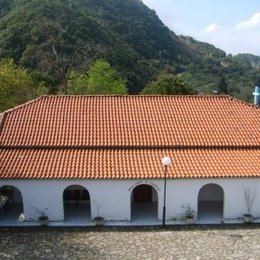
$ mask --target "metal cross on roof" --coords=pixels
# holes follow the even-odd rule
[[[260,105],[260,87],[258,86],[255,87],[255,92],[253,92],[254,98],[254,105]]]

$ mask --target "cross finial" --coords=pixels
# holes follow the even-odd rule
[[[253,92],[254,98],[254,105],[260,105],[260,87],[258,86],[255,87],[255,92]]]

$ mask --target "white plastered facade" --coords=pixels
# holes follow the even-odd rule
[[[24,212],[26,221],[37,221],[38,216],[34,208],[42,210],[48,207],[48,216],[50,221],[64,222],[63,193],[66,188],[72,185],[79,185],[87,189],[90,195],[91,215],[92,219],[97,216],[97,204],[103,205],[99,208],[99,213],[106,221],[120,221],[131,222],[131,195],[134,188],[140,185],[144,184],[152,186],[157,192],[158,196],[158,219],[162,219],[162,215],[164,188],[164,180],[86,180],[55,180],[0,180],[0,187],[7,185],[12,186],[20,190],[22,195]],[[223,179],[168,179],[166,192],[166,220],[178,219],[183,213],[182,205],[189,203],[191,207],[197,211],[198,203],[198,196],[199,192],[204,185],[211,184],[217,184],[223,189],[224,195],[224,199],[223,214],[224,220],[241,218],[247,211],[245,200],[244,191],[248,188],[255,193],[255,197],[252,208],[252,215],[256,218],[260,218],[260,179],[256,178],[227,178]]]

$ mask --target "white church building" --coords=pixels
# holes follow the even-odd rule
[[[227,96],[44,96],[6,111],[0,115],[0,226],[17,225],[39,225],[39,216],[44,215],[48,217],[49,225],[93,225],[96,217],[102,217],[105,225],[161,225],[163,218],[163,210],[165,205],[165,224],[185,224],[187,211],[191,210],[195,218],[194,223],[243,223],[243,214],[250,213],[253,217],[253,222],[260,222],[260,108]],[[162,166],[162,159],[166,156],[171,159],[171,165]]]

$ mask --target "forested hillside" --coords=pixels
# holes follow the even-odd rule
[[[251,99],[252,89],[258,79],[260,57],[247,55],[231,56],[209,44],[196,41],[190,37],[178,36],[168,29],[160,20],[154,11],[145,6],[141,0],[26,0],[0,0],[0,58],[12,58],[16,64],[26,69],[36,84],[45,87],[49,93],[67,93],[68,87],[72,85],[75,79],[88,70],[90,64],[95,60],[101,58],[109,63],[115,69],[126,84],[129,94],[138,94],[150,82],[154,81],[159,74],[170,74],[179,75],[194,88],[197,93],[211,93],[224,82],[227,86],[226,92],[246,100]]]

